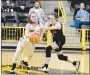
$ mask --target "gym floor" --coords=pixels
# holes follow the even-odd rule
[[[75,68],[71,63],[59,60],[58,60],[57,56],[55,52],[52,52],[52,55],[51,60],[49,66],[50,71],[49,74],[75,74],[77,73]],[[89,62],[90,64],[89,59],[89,52],[87,51],[76,51],[72,50],[74,51],[69,50],[65,50],[64,52],[63,50],[64,55],[68,56],[74,60],[80,61],[80,67],[78,73],[87,74],[89,74],[90,73],[89,70],[89,65],[90,67]],[[45,62],[45,52],[42,50],[38,50],[40,51],[35,51],[35,52],[30,62],[29,63],[31,67],[31,74],[42,74],[43,72],[38,71],[38,68],[42,67]],[[2,50],[2,58],[1,56],[2,60],[2,74],[8,74],[11,68],[12,62],[13,57],[15,50]],[[20,68],[20,60],[24,59],[23,58],[23,52],[19,57],[17,64],[16,73],[19,74],[24,74],[28,71],[23,67],[21,66]]]

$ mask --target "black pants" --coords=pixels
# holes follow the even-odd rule
[[[62,47],[65,43],[65,37],[64,35],[62,39],[59,40],[61,41],[56,41],[56,44],[60,47],[56,49],[55,48],[55,52],[59,53],[57,55],[57,56],[59,60],[67,61],[68,59],[69,58],[61,53],[62,49]],[[52,46],[49,45],[46,49],[46,57],[51,57]]]
[[[58,52],[62,50],[62,46],[64,45],[66,40],[64,35],[61,40],[59,37],[60,40],[56,40],[56,41],[55,40],[54,38],[53,41],[54,42],[56,42],[56,43],[59,47],[60,48],[56,48],[55,51],[56,52]],[[51,45],[50,44],[47,48],[46,46],[46,57],[51,57],[51,53],[52,49],[53,49]]]

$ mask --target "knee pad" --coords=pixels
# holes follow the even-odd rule
[[[51,52],[52,48],[53,47],[49,46],[47,47],[46,48],[46,57],[51,57]]]
[[[63,55],[63,54],[59,55],[58,54],[58,59],[62,60],[67,61],[68,57]]]

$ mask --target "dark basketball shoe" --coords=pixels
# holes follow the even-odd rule
[[[26,67],[28,71],[29,69],[30,71],[30,66],[29,66],[27,61],[26,63],[23,59],[20,63]]]
[[[9,74],[16,74],[14,70],[11,70]]]
[[[41,68],[38,70],[46,73],[48,73],[49,72],[48,65],[46,64]]]
[[[15,73],[16,63],[13,63],[12,68],[10,72],[10,74],[17,74]]]
[[[73,64],[78,72],[80,65],[80,61],[74,61]]]

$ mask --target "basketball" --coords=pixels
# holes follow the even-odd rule
[[[35,33],[35,35],[34,33],[30,39],[30,42],[34,44],[37,43],[41,42],[40,41],[40,37],[39,34]]]

